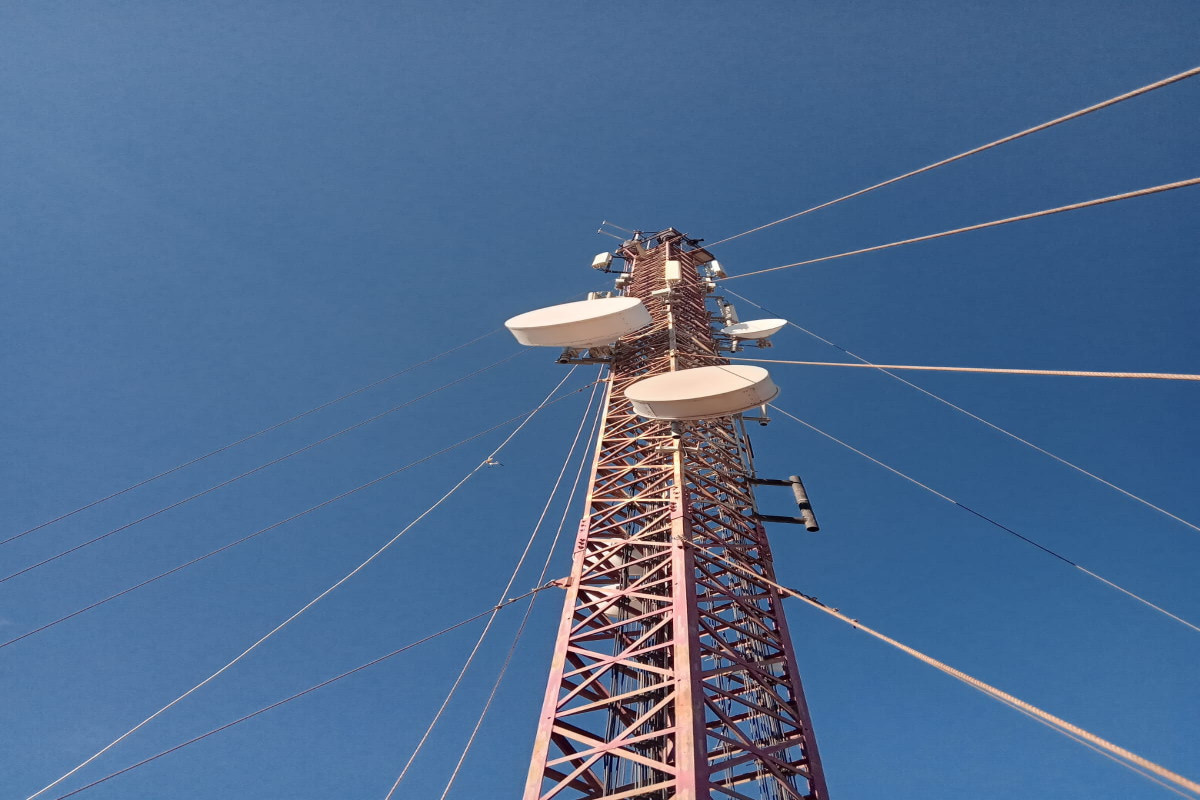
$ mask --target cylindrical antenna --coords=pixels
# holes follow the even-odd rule
[[[804,522],[806,529],[811,532],[815,532],[819,531],[819,526],[812,508],[805,488],[799,476],[792,474],[789,478],[797,505],[800,511],[800,515]]]

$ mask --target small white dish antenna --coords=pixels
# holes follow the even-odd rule
[[[773,400],[779,393],[779,389],[772,381],[766,368],[747,365],[715,365],[664,373],[635,382],[626,389],[625,395],[632,403],[635,412],[644,417],[665,420],[693,420],[732,415],[760,406]]]
[[[742,322],[722,328],[722,333],[737,339],[762,339],[772,336],[789,323],[784,319],[774,318],[772,319],[764,319]]]
[[[533,346],[583,348],[597,347],[611,344],[621,337],[652,323],[652,318],[640,299],[631,297],[614,297],[567,303],[535,310],[518,315],[506,321],[505,325],[521,344]]]

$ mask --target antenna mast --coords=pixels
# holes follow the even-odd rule
[[[722,313],[710,314],[705,301],[721,271],[707,252],[675,229],[626,240],[614,255],[626,262],[616,286],[627,296],[641,299],[653,320],[649,326],[621,337],[609,354],[611,371],[584,519],[581,524],[523,800],[827,800],[827,790],[778,590],[750,575],[775,580],[771,551],[755,505],[752,455],[741,414],[673,421],[640,417],[624,390],[647,377],[693,368],[729,364],[720,356]]]

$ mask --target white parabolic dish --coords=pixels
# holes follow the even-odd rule
[[[740,339],[759,339],[766,338],[776,333],[788,323],[785,319],[774,318],[770,319],[753,320],[739,323],[723,328],[721,333]]]
[[[574,302],[543,308],[521,314],[506,321],[505,325],[521,344],[536,346],[588,348],[612,344],[620,337],[652,323],[652,318],[640,299],[631,297],[615,297]]]
[[[636,413],[647,418],[669,420],[703,419],[735,414],[757,407],[774,399],[780,392],[764,368],[746,365],[723,365],[686,369],[653,376],[630,385],[625,392]]]

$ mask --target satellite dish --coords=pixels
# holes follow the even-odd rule
[[[784,319],[775,318],[747,321],[728,326],[722,329],[722,333],[738,339],[761,339],[766,338],[776,333],[789,323]]]
[[[635,412],[644,417],[666,420],[687,420],[704,419],[735,414],[760,406],[774,399],[779,393],[779,389],[772,381],[766,368],[747,365],[721,365],[686,369],[657,375],[634,383],[626,389],[625,396],[632,402]]]
[[[507,320],[505,325],[520,343],[533,346],[587,348],[609,345],[622,336],[651,324],[652,318],[640,299],[631,297],[614,297],[561,304],[524,313]]]

